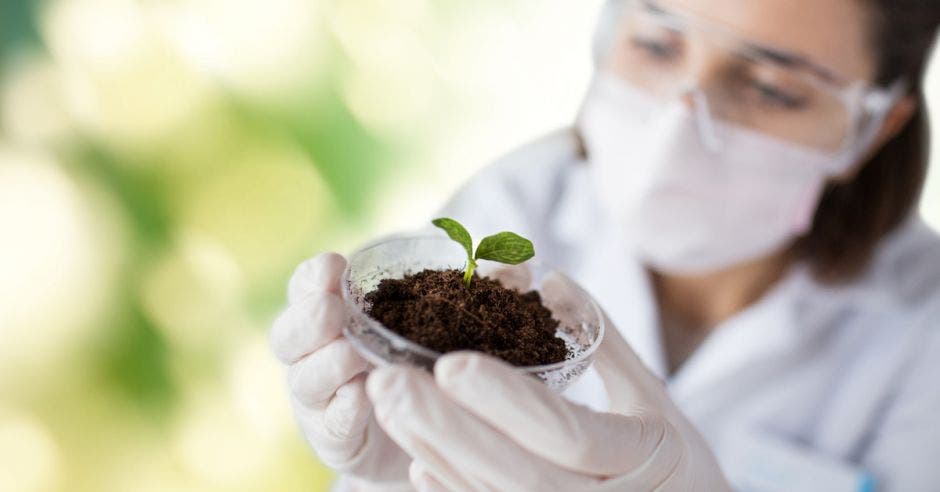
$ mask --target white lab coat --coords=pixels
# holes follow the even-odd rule
[[[577,143],[571,131],[562,130],[537,141],[478,171],[435,215],[457,218],[476,238],[507,229],[532,239],[538,257],[561,268],[590,292],[645,363],[666,382],[674,400],[706,438],[736,489],[757,491],[818,490],[940,491],[940,238],[915,215],[881,245],[869,270],[855,284],[830,289],[814,281],[804,265],[797,265],[762,299],[717,327],[672,377],[668,377],[656,316],[656,306],[641,266],[626,251],[625,242],[608,223],[589,186],[586,163],[577,157]],[[596,372],[590,371],[563,395],[598,410],[606,410],[607,398]]]
[[[854,284],[830,289],[814,281],[803,265],[797,265],[767,295],[717,328],[672,377],[667,378],[654,302],[642,268],[631,258],[614,228],[608,225],[589,187],[586,164],[578,158],[576,141],[570,130],[561,130],[524,147],[479,172],[454,195],[437,216],[451,216],[464,223],[476,237],[510,229],[532,239],[539,258],[570,274],[594,296],[635,351],[667,384],[673,398],[708,441],[736,489],[749,491],[816,490],[940,491],[940,239],[916,215],[882,244],[869,270]],[[606,410],[607,397],[596,373],[592,369],[563,395],[598,410]]]

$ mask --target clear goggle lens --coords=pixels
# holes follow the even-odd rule
[[[663,101],[687,95],[692,88],[707,100],[708,114],[717,121],[750,129],[775,138],[828,153],[835,153],[846,148],[869,131],[869,127],[882,117],[899,91],[873,88],[862,82],[841,83],[823,69],[768,47],[759,46],[740,39],[721,25],[668,9],[661,3],[639,0],[620,0],[612,33],[600,55],[600,69]]]

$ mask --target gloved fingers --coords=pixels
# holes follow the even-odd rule
[[[370,415],[371,405],[359,410],[366,415],[360,414],[354,417],[348,417],[340,422],[335,422],[329,428],[325,424],[327,408],[317,409],[309,408],[292,398],[291,402],[295,417],[308,443],[323,464],[332,469],[339,471],[351,471],[354,463],[360,456],[363,450],[366,439],[365,425],[356,425],[351,422],[364,420],[367,424]]]
[[[311,407],[324,407],[336,393],[339,388],[359,373],[366,371],[369,363],[359,355],[348,340],[344,337],[340,336],[290,366],[288,370],[288,385],[295,398],[300,402]]]
[[[525,264],[511,265],[495,263],[496,264],[484,263],[479,269],[480,274],[499,281],[504,286],[511,289],[515,289],[521,292],[525,292],[529,290],[532,282],[532,275],[529,267]]]
[[[372,406],[364,391],[365,374],[360,374],[339,388],[328,404],[318,408],[313,408],[292,397],[291,400],[295,415],[309,443],[313,447],[324,464],[338,470],[347,470],[351,462],[362,449],[366,436],[366,429],[372,410]]]
[[[368,374],[359,373],[336,390],[335,394],[326,407],[323,417],[323,426],[338,438],[348,440],[350,436],[355,436],[363,432],[372,411],[372,405],[365,391],[365,382]]]
[[[363,479],[351,474],[342,475],[342,479],[345,483],[335,485],[329,490],[339,492],[415,492],[415,487],[407,477],[407,463],[405,469],[405,479],[402,481],[376,481]]]
[[[416,489],[420,492],[448,492],[448,489],[435,477],[428,467],[419,460],[415,458],[409,467],[409,479]]]
[[[287,295],[289,304],[293,304],[312,293],[318,291],[330,292],[336,294],[340,293],[339,280],[346,266],[346,259],[339,254],[327,252],[305,261],[296,268],[289,281]]]
[[[341,472],[354,474],[382,483],[383,489],[393,490],[392,483],[408,485],[407,467],[412,459],[395,442],[391,440],[375,419],[372,404],[365,392],[366,373],[361,373],[338,389],[335,396],[325,408],[311,408],[302,404],[294,398],[290,399],[296,419],[306,440],[322,462],[328,467]],[[399,491],[401,485],[393,488]]]
[[[435,383],[431,375],[421,369],[397,364],[376,369],[369,375],[366,385],[367,393],[373,402],[375,417],[390,437],[414,458],[421,460],[449,490],[495,490],[504,491],[529,490],[551,491],[584,490],[597,483],[599,479],[575,473],[558,466],[526,450],[501,432],[466,410],[446,395]]]
[[[468,473],[464,466],[457,466],[439,453],[436,449],[420,439],[411,439],[407,447],[402,446],[406,453],[418,460],[430,460],[434,465],[424,465],[430,472],[436,474],[436,479],[444,490],[459,492],[476,492],[494,490],[487,485],[476,480],[472,473]],[[396,437],[390,435],[390,438],[401,444]]]
[[[409,438],[405,432],[397,429],[391,432],[381,420],[389,417],[388,411],[380,415],[375,406],[375,398],[380,395],[385,399],[393,402],[413,398],[420,398],[418,394],[408,393],[409,388],[400,381],[394,382],[390,381],[381,374],[376,378],[371,377],[377,372],[381,372],[383,368],[378,368],[370,373],[366,381],[366,392],[373,404],[373,418],[381,427],[389,438],[396,442],[401,449],[415,460],[421,461],[426,470],[433,470],[437,480],[446,490],[454,492],[476,492],[490,489],[483,484],[474,481],[466,473],[463,465],[458,470],[434,448],[428,445],[420,438]],[[417,415],[407,415],[406,410],[400,410],[400,416],[390,417],[396,420],[422,418]],[[435,464],[429,467],[429,462]],[[429,378],[425,372],[425,379]],[[393,366],[397,369],[402,366]],[[420,426],[421,422],[416,423]]]
[[[651,412],[640,412],[627,415],[594,411],[588,407],[568,401],[541,382],[520,372],[503,360],[477,352],[459,351],[445,354],[435,364],[434,375],[439,387],[456,402],[530,452],[569,470],[587,475],[606,476],[623,474],[643,466],[655,453],[681,453],[678,440],[666,440],[669,429],[667,421]]]
[[[316,292],[284,310],[274,322],[270,336],[270,343],[275,354],[284,364],[291,364],[322,347],[338,336],[346,322],[346,307],[337,295],[324,292]]]

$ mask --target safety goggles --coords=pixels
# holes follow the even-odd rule
[[[609,2],[602,21],[606,23],[606,39],[602,39],[597,53],[600,70],[617,77],[633,87],[664,101],[679,97],[693,98],[698,109],[714,121],[746,128],[768,136],[811,149],[834,154],[866,144],[877,131],[886,114],[906,89],[902,80],[885,89],[860,80],[848,80],[829,70],[801,57],[744,39],[727,27],[712,20],[690,14],[670,6],[668,0],[617,0]],[[720,146],[721,134],[711,134],[708,138]],[[723,125],[708,125],[715,129]]]

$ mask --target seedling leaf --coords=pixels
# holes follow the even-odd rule
[[[495,261],[507,264],[514,265],[521,263],[531,258],[535,255],[533,244],[528,240],[514,233],[506,231],[490,236],[484,238],[477,247],[475,258]]]
[[[532,243],[528,240],[512,232],[503,232],[484,238],[480,243],[476,251],[476,256],[473,256],[472,239],[469,233],[460,223],[453,219],[444,217],[432,220],[433,225],[444,230],[450,238],[461,245],[467,253],[467,263],[463,278],[465,285],[469,287],[472,279],[473,273],[477,267],[476,259],[484,259],[514,265],[521,263],[533,257],[535,253]]]
[[[447,218],[439,218],[432,221],[432,224],[444,230],[450,238],[463,246],[467,253],[468,259],[472,260],[473,252],[471,235],[468,232],[460,223],[453,219]]]

